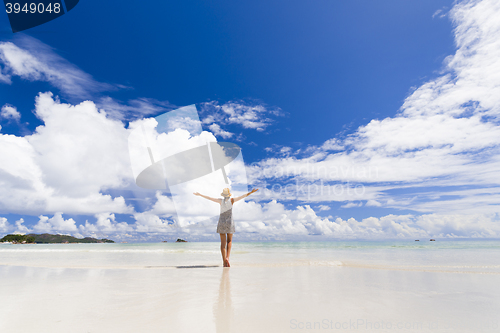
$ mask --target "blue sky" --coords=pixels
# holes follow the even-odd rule
[[[492,17],[500,12],[494,1],[345,1],[157,2],[147,7],[131,1],[105,2],[82,0],[72,11],[55,20],[21,33],[11,34],[6,13],[0,17],[0,88],[2,152],[0,179],[5,191],[0,196],[0,233],[42,231],[113,237],[119,240],[151,241],[184,235],[198,241],[217,238],[210,226],[179,225],[166,193],[147,193],[149,205],[138,207],[130,194],[133,187],[125,142],[131,122],[195,103],[204,129],[220,141],[232,141],[242,146],[250,184],[262,188],[261,194],[240,206],[240,239],[319,239],[342,238],[498,237],[498,106],[499,73],[497,42],[499,28]],[[292,195],[271,189],[282,189],[288,184],[296,184]],[[326,194],[336,188],[347,193]]]

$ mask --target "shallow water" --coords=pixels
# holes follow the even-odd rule
[[[499,241],[367,242],[300,242],[234,243],[231,258],[231,268],[222,268],[218,243],[94,244],[6,245],[0,245],[0,331],[45,332],[276,332],[364,331],[371,332],[499,332],[500,292],[500,245]]]
[[[452,241],[446,240],[433,242],[395,241],[296,242],[233,242],[231,257],[232,266],[270,267],[268,266],[347,266],[380,269],[434,271],[449,271],[467,273],[500,274],[500,241]],[[163,268],[216,266],[221,264],[219,244],[214,242],[195,242],[191,243],[87,244],[52,244],[20,245],[0,244],[0,265],[12,265],[42,267],[88,268]]]

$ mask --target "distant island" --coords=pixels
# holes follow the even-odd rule
[[[177,243],[182,242],[186,242],[188,241],[178,238],[175,242]],[[168,241],[166,240],[160,242],[164,243],[168,243]]]
[[[96,239],[91,237],[79,238],[74,237],[66,235],[55,235],[44,233],[46,234],[29,234],[25,235],[15,234],[10,234],[0,239],[0,243],[3,242],[9,242],[15,244],[39,244],[62,243],[114,243],[114,241],[106,239]]]

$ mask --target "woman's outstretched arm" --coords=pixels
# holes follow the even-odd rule
[[[248,192],[248,193],[238,197],[234,198],[234,202],[236,202],[244,198],[257,191],[259,190],[257,189],[253,189],[252,191]]]
[[[204,198],[220,204],[222,200],[220,199],[218,199],[206,196],[201,194],[197,192],[193,193],[194,195],[203,197]]]

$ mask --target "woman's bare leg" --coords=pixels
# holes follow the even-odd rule
[[[229,258],[232,245],[232,238],[233,234],[227,234],[227,247],[226,258],[228,267],[230,267],[229,262]]]
[[[227,267],[226,262],[226,248],[227,244],[226,239],[226,234],[222,234],[221,232],[220,236],[221,244],[220,248],[223,262],[223,267]]]

